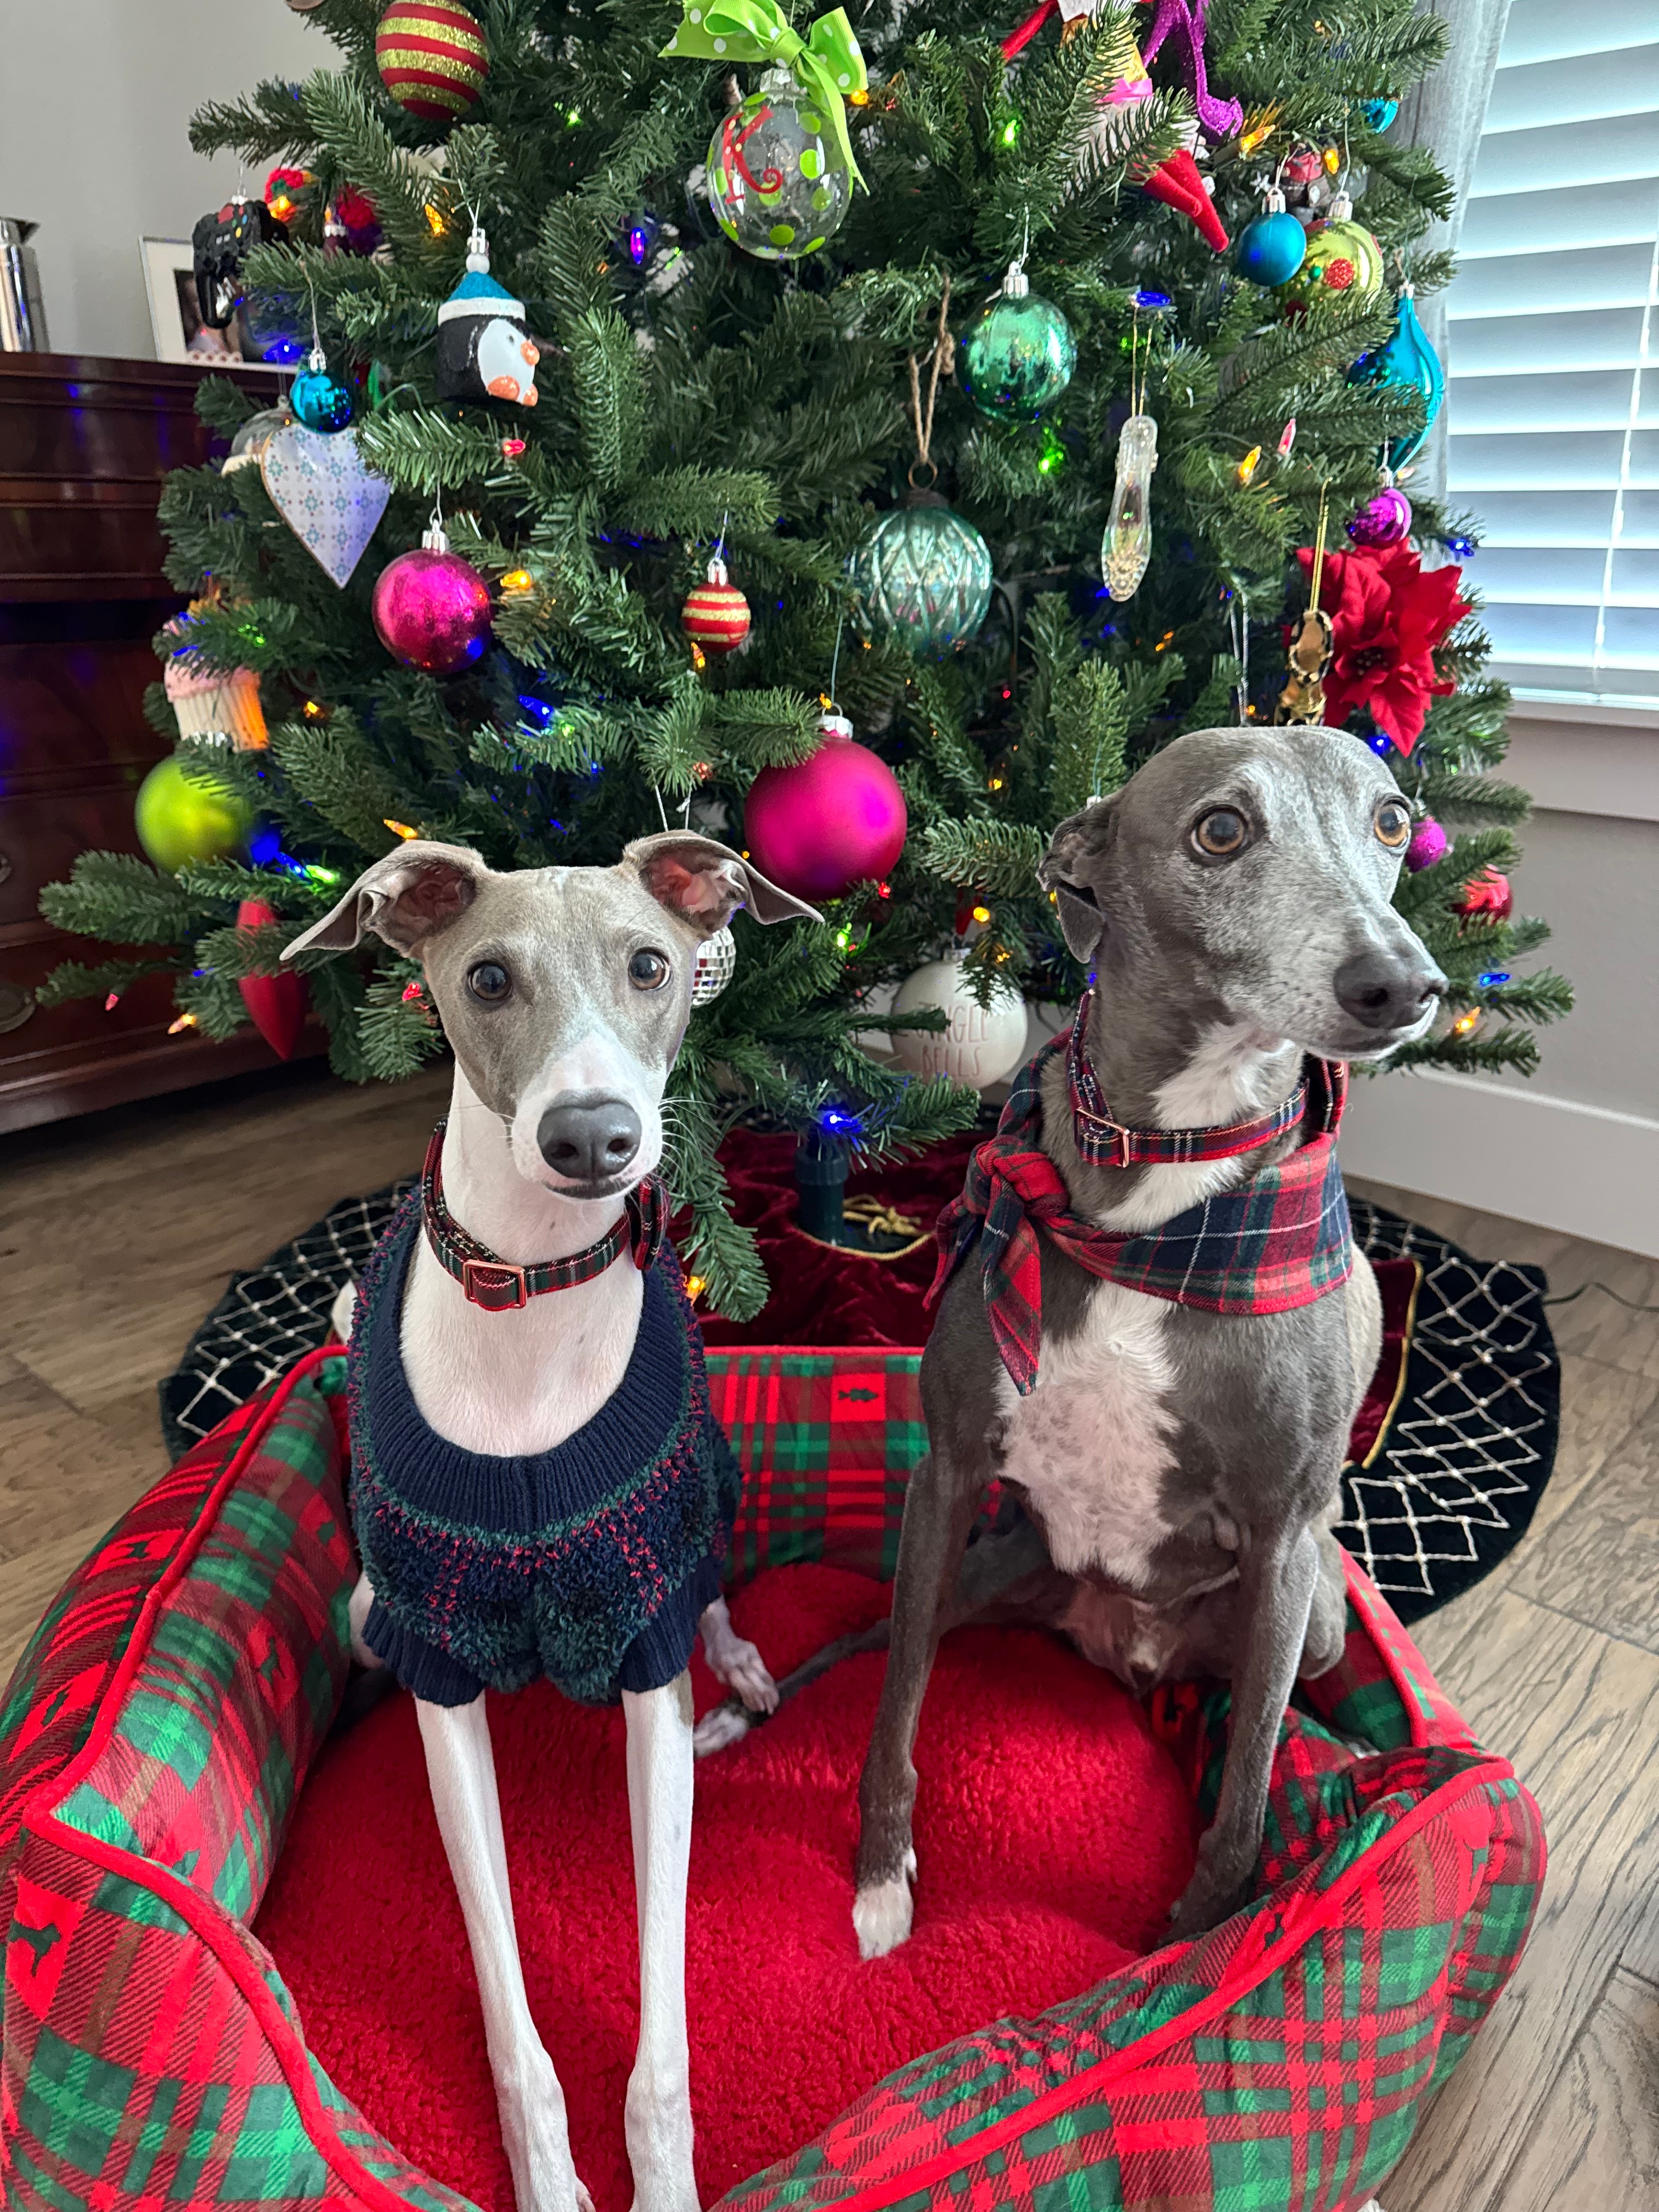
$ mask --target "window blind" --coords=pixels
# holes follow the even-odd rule
[[[1449,501],[1482,519],[1485,540],[1468,571],[1483,596],[1494,649],[1492,670],[1526,697],[1659,708],[1659,0],[1601,0],[1594,9],[1548,0],[1513,0],[1479,154],[1447,313]]]

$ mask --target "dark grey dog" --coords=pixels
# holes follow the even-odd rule
[[[981,1272],[970,1254],[947,1287],[921,1371],[931,1451],[910,1479],[899,1554],[887,1674],[861,1784],[855,1925],[866,1958],[902,1942],[912,1924],[914,1735],[939,1635],[966,1620],[1044,1623],[1139,1691],[1161,1680],[1215,1674],[1234,1680],[1233,1721],[1218,1809],[1174,1920],[1178,1933],[1198,1932],[1237,1907],[1257,1859],[1278,1724],[1297,1675],[1324,1672],[1340,1653],[1345,1613],[1340,1560],[1331,1530],[1346,1437],[1380,1351],[1381,1304],[1364,1255],[1340,1289],[1283,1314],[1230,1316],[1174,1303],[1087,1273],[1046,1237],[1042,1238],[1042,1325],[1036,1387],[1021,1397],[1006,1374],[987,1317]],[[1169,745],[1117,793],[1061,824],[1042,869],[1072,951],[1098,971],[1085,1047],[1114,1123],[1140,1130],[1212,1130],[1248,1120],[1292,1097],[1306,1056],[1370,1059],[1424,1032],[1445,980],[1389,904],[1412,819],[1385,768],[1350,735],[1317,728],[1198,732]],[[1043,1076],[1040,1144],[1062,1176],[1073,1212],[1109,1231],[1149,1231],[1286,1158],[1302,1139],[1297,1129],[1233,1158],[1131,1166],[1091,1164],[1079,1151],[1063,1060]],[[1025,1509],[1012,1533],[968,1542],[984,1488],[998,1476]],[[778,1687],[784,1698],[840,1651],[879,1640],[867,1636],[825,1653]]]

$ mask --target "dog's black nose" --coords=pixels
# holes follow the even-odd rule
[[[574,1182],[593,1183],[607,1181],[624,1171],[639,1150],[642,1132],[639,1116],[627,1103],[612,1097],[556,1104],[544,1112],[538,1125],[538,1141],[544,1158],[556,1172]]]
[[[1445,988],[1445,976],[1426,956],[1406,957],[1374,948],[1350,958],[1336,971],[1334,994],[1342,1008],[1366,1028],[1382,1031],[1407,1027],[1420,1018],[1429,1002]]]

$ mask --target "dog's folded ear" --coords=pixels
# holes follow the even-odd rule
[[[1036,872],[1040,884],[1054,896],[1061,930],[1069,950],[1077,959],[1085,963],[1095,957],[1105,925],[1093,880],[1109,854],[1115,824],[1113,801],[1097,800],[1059,824]]]
[[[405,957],[417,953],[426,941],[456,919],[471,905],[489,870],[480,857],[466,848],[420,840],[407,840],[366,869],[326,916],[285,947],[284,959],[303,950],[348,951],[357,944],[365,930],[373,932]]]
[[[726,925],[738,908],[746,908],[758,921],[768,924],[798,917],[822,922],[821,913],[766,879],[731,848],[698,833],[667,831],[635,841],[626,847],[619,866],[637,875],[655,899],[706,939]]]

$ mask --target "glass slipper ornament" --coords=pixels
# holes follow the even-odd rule
[[[288,396],[293,416],[306,428],[318,433],[334,434],[344,429],[352,420],[353,406],[350,392],[328,373],[325,354],[320,345],[313,345],[305,367],[295,377]]]
[[[1061,311],[1030,290],[1029,280],[1018,262],[1010,264],[1000,291],[961,341],[963,387],[977,410],[996,421],[1030,422],[1061,395],[1076,368],[1076,343],[1069,324]]]
[[[533,409],[539,400],[534,377],[540,353],[528,335],[525,307],[490,276],[488,238],[481,227],[470,232],[465,273],[438,311],[434,390],[441,399],[460,402],[496,401]]]
[[[1120,434],[1111,513],[1103,538],[1102,565],[1110,599],[1120,603],[1133,597],[1147,570],[1151,551],[1150,482],[1157,465],[1157,422],[1146,414],[1135,414],[1126,419]]]
[[[1414,286],[1407,281],[1400,287],[1395,331],[1382,347],[1358,357],[1348,374],[1349,384],[1398,386],[1417,392],[1425,402],[1422,428],[1389,442],[1385,457],[1390,471],[1399,471],[1419,453],[1444,401],[1445,380],[1443,366],[1420,322],[1414,307]]]
[[[1307,253],[1307,236],[1303,224],[1289,211],[1284,192],[1275,185],[1267,191],[1263,213],[1247,225],[1239,235],[1233,264],[1238,273],[1260,286],[1275,288],[1288,282],[1299,270]]]
[[[762,259],[786,260],[818,251],[842,225],[851,204],[853,179],[842,162],[820,104],[784,69],[769,69],[758,88],[723,119],[709,144],[706,170],[711,208],[722,230],[737,246]]]

